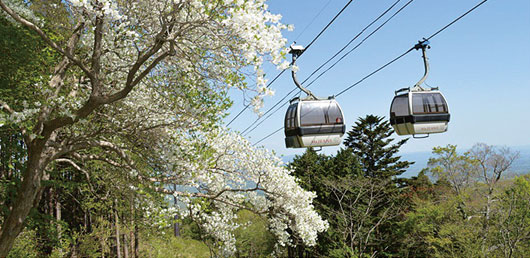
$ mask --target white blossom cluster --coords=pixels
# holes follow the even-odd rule
[[[28,8],[27,7],[27,3],[26,1],[16,0],[5,0],[5,4],[18,13],[36,22],[37,23],[41,23],[41,20]],[[0,15],[6,18],[11,22],[15,24],[17,24],[14,19],[13,19],[8,15],[3,12],[0,12]]]
[[[108,20],[108,25],[103,36],[103,48],[110,50],[103,55],[106,81],[117,83],[108,85],[107,91],[111,92],[120,86],[126,79],[128,70],[140,51],[146,51],[160,35],[160,32],[166,30],[165,39],[174,43],[172,48],[167,43],[158,53],[173,48],[174,54],[162,61],[155,74],[159,80],[170,81],[184,72],[188,80],[195,83],[203,81],[206,76],[211,84],[222,88],[233,87],[255,91],[251,103],[257,111],[262,105],[262,98],[273,94],[272,90],[266,87],[267,80],[261,67],[266,59],[282,69],[287,68],[289,63],[284,60],[286,40],[280,31],[291,28],[280,22],[281,16],[270,14],[264,0],[246,1],[217,1],[213,2],[197,0],[149,1],[70,0],[71,7],[81,20],[91,21],[86,24],[89,28],[81,39],[84,45],[90,47],[94,39],[93,28],[96,17]],[[244,79],[248,76],[254,77],[255,86],[248,86]],[[249,71],[249,66],[254,68]]]
[[[14,123],[21,123],[26,121],[31,117],[35,115],[39,110],[40,109],[33,109],[27,108],[20,112],[16,112],[16,111],[9,115],[4,118],[7,121]]]
[[[182,210],[180,215],[196,217],[204,227],[204,229],[222,243],[225,252],[233,252],[235,241],[231,231],[238,227],[233,220],[238,209],[247,208],[268,217],[270,224],[270,229],[276,236],[280,245],[291,244],[289,235],[287,231],[288,227],[309,246],[316,244],[317,234],[327,229],[328,223],[321,218],[313,208],[312,201],[315,197],[314,193],[303,190],[283,164],[281,160],[271,152],[264,149],[252,147],[248,141],[239,135],[221,130],[217,130],[208,136],[207,148],[214,150],[207,155],[198,153],[194,155],[203,156],[203,162],[208,165],[196,167],[189,173],[193,174],[182,182],[183,186],[194,186],[186,192],[174,194],[187,205]],[[199,196],[192,193],[201,193],[204,198],[211,199],[216,211],[209,213],[204,213],[201,206],[192,201]],[[196,164],[196,160],[189,163]]]

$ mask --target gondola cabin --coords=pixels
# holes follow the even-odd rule
[[[285,143],[287,148],[306,148],[311,147],[334,146],[339,145],[345,132],[345,125],[342,110],[334,98],[313,100],[304,100],[294,97],[291,101],[286,113],[284,126],[285,136]]]
[[[447,102],[441,92],[434,90],[411,91],[407,88],[407,93],[397,94],[405,89],[397,91],[391,105],[390,116],[390,123],[398,135],[413,135],[424,134],[441,133],[447,131],[450,118]]]

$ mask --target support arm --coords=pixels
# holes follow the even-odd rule
[[[424,63],[425,72],[424,75],[414,86],[416,89],[416,87],[422,90],[424,90],[421,86],[424,82],[428,76],[429,72],[429,66],[428,59],[426,55],[426,49],[431,47],[427,44],[429,44],[429,41],[424,39],[424,40],[415,45],[415,49],[417,50],[421,48],[422,50],[422,55]]]
[[[314,99],[317,99],[315,95],[312,94],[312,92],[302,86],[300,82],[297,80],[296,73],[294,69],[292,69],[292,77],[295,84],[298,88],[309,96]],[[291,48],[289,52],[290,53],[292,54],[292,61],[291,65],[293,65],[294,67],[297,57],[299,56],[303,53],[304,49],[303,47],[299,46],[291,46]]]

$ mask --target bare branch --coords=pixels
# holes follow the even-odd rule
[[[228,192],[247,192],[258,191],[262,191],[271,194],[273,194],[263,188],[259,188],[257,185],[256,187],[247,189],[234,189],[226,188],[217,193],[217,194],[212,196],[212,197],[210,198],[215,199],[222,195],[223,193]]]
[[[8,104],[1,100],[0,101],[0,107],[5,110],[10,114],[13,114],[15,111],[11,108],[10,107]]]
[[[57,162],[67,163],[73,167],[77,170],[82,172],[87,176],[87,180],[89,180],[90,179],[88,173],[88,172],[83,169],[78,165],[76,163],[69,159],[64,158],[60,158],[55,160]]]
[[[118,92],[115,93],[102,99],[102,103],[105,104],[111,103],[118,100],[125,98],[132,89],[157,65],[165,58],[170,55],[170,51],[165,52],[159,56],[139,75],[134,79],[136,73],[140,67],[151,55],[147,56],[146,55],[151,53],[153,54],[157,52],[162,46],[161,44],[156,50],[150,51],[147,53],[139,60],[133,66],[130,71],[127,80],[127,82],[124,88]]]
[[[129,73],[125,87],[121,90],[109,96],[103,97],[92,94],[86,103],[79,109],[75,113],[75,118],[69,117],[60,117],[52,120],[45,123],[45,127],[50,133],[56,129],[66,125],[71,124],[80,119],[87,117],[95,109],[104,104],[109,104],[119,100],[125,98],[134,87],[161,61],[171,54],[169,50],[159,56],[138,76],[134,79],[136,73],[143,63],[149,59],[153,55],[162,47],[164,41],[160,40],[161,42],[156,44],[149,52],[145,54],[134,64]],[[97,82],[93,75],[90,81]],[[93,84],[93,91],[98,85]]]
[[[77,153],[72,153],[71,156],[84,162],[92,160],[95,160],[102,161],[110,165],[115,167],[122,168],[132,169],[131,167],[127,165],[123,165],[113,160],[97,155],[92,154],[90,155],[81,155]]]
[[[95,191],[91,183],[90,176],[90,175],[87,171],[83,169],[77,164],[71,160],[69,159],[64,158],[60,158],[55,160],[57,162],[66,163],[70,165],[77,170],[81,172],[85,175],[88,184],[92,193],[95,194]]]

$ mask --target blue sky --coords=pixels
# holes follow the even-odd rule
[[[402,148],[402,152],[429,151],[432,147],[452,143],[466,149],[479,142],[495,145],[518,146],[530,144],[530,0],[489,0],[480,7],[432,39],[428,53],[431,69],[427,84],[431,86],[438,86],[447,99],[451,115],[448,132],[434,135],[422,140],[412,139]],[[419,40],[432,34],[475,5],[480,0],[415,0],[380,30],[317,81],[310,88],[315,95],[323,97],[335,94],[407,50]],[[371,114],[388,117],[389,108],[396,89],[411,86],[423,76],[423,65],[420,51],[414,51],[337,98],[343,109],[348,131],[359,117]],[[304,54],[297,62],[300,69],[298,75],[300,81],[304,80],[309,74],[341,48],[375,18],[397,0],[355,0],[330,27]],[[300,0],[292,1],[272,0],[267,2],[272,13],[282,14],[284,23],[295,25],[295,30],[284,34],[289,41],[306,46],[347,2],[347,0]],[[287,105],[247,136],[254,143],[282,126]],[[295,87],[288,71],[270,86],[277,94],[265,99],[264,112]],[[301,154],[305,149],[285,149],[283,129],[259,144],[281,155]],[[229,127],[241,132],[258,116],[248,109]],[[233,91],[232,96],[235,102],[226,121],[230,121],[243,107],[241,94]],[[354,46],[392,13],[409,1],[401,0],[394,9],[352,44],[348,49]],[[270,67],[265,69],[270,80],[280,72]],[[323,151],[328,154],[335,153],[339,147],[326,147]],[[324,6],[326,7],[307,29],[303,31]],[[398,140],[403,137],[394,135]]]

